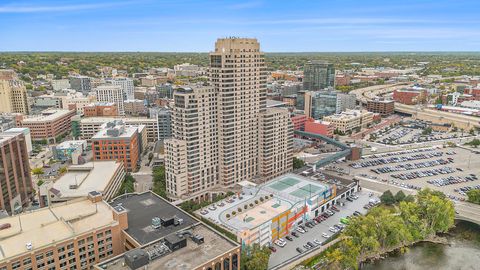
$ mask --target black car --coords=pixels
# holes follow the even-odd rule
[[[292,235],[297,238],[299,237],[298,233],[294,231],[290,233],[292,234],[290,235]]]
[[[353,201],[350,197],[347,197],[346,200],[350,202],[354,202]]]
[[[287,235],[285,238],[290,241],[293,241],[293,238],[292,237]]]
[[[297,247],[296,250],[297,252],[302,253],[303,253],[303,250],[299,247]]]
[[[306,243],[311,247],[315,247],[315,245],[311,242],[310,241]]]

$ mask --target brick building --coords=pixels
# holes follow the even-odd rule
[[[118,116],[118,108],[116,103],[106,102],[102,103],[101,102],[97,103],[94,103],[84,107],[84,116],[87,117],[93,117],[112,116]]]
[[[71,118],[76,115],[76,110],[51,109],[43,110],[40,115],[30,117],[19,120],[19,125],[22,127],[26,127],[30,128],[32,140],[37,141],[41,140],[45,140],[49,143],[56,143],[58,136],[66,134],[70,132],[71,128]]]
[[[390,115],[394,113],[394,102],[393,100],[379,99],[375,99],[373,100],[368,100],[367,103],[367,110],[371,112],[380,114],[381,116],[385,116]]]

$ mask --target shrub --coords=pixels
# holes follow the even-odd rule
[[[244,206],[245,211],[248,207],[248,205],[244,205]]]
[[[260,202],[257,200],[255,200],[255,204],[258,204]]]
[[[226,214],[226,218],[228,219],[232,216],[230,214]]]
[[[233,211],[232,214],[232,216],[235,216],[237,214],[236,211]]]

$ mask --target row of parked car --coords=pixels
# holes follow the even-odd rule
[[[451,157],[447,159],[440,159],[421,162],[400,164],[395,166],[389,166],[372,169],[370,170],[373,172],[377,173],[377,174],[393,172],[400,171],[412,170],[422,168],[428,168],[440,165],[445,165],[454,161]]]
[[[461,183],[478,180],[478,179],[475,174],[471,174],[465,177],[455,176],[450,176],[438,179],[428,180],[427,183],[437,186],[437,187],[449,185]]]
[[[426,148],[422,148],[405,150],[404,150],[392,152],[381,153],[375,154],[368,156],[370,158],[379,158],[383,157],[396,156],[400,155],[418,153],[434,151],[435,149],[435,147],[430,147]]]
[[[408,180],[420,178],[425,177],[434,176],[442,174],[449,174],[455,172],[455,169],[454,169],[450,167],[444,167],[440,168],[432,169],[422,171],[410,172],[409,173],[393,174],[389,175],[394,178],[404,180]]]
[[[468,195],[466,193],[471,190],[478,189],[480,189],[480,185],[477,185],[473,186],[467,186],[456,189],[453,190],[456,192],[457,192],[462,195],[464,196]]]
[[[350,164],[351,167],[356,168],[368,167],[381,165],[395,163],[405,162],[424,159],[428,159],[436,157],[439,157],[443,155],[443,152],[439,151],[434,151],[436,152],[423,153],[419,153],[406,156],[395,156],[387,158],[380,158],[363,161]]]

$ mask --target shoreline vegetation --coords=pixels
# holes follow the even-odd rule
[[[414,201],[401,201],[391,205],[383,204],[371,209],[367,215],[351,218],[349,224],[342,233],[344,240],[327,249],[320,255],[304,261],[301,265],[314,269],[358,269],[365,263],[381,259],[393,252],[406,252],[410,246],[423,242],[429,242],[443,244],[448,244],[448,240],[442,235],[454,227],[454,205],[443,193],[426,189],[418,192]]]

